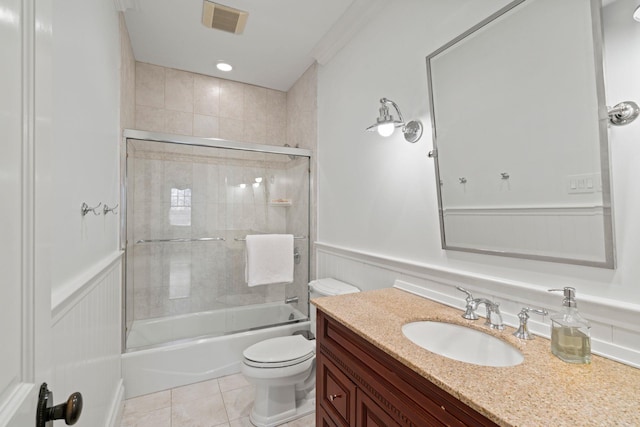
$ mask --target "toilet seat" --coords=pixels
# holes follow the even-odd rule
[[[251,346],[244,350],[243,354],[244,358],[244,363],[250,366],[262,368],[277,368],[295,365],[303,362],[315,356],[315,342],[306,339],[300,335],[292,335],[294,336],[279,337],[265,340]]]

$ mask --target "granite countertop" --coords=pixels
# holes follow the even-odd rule
[[[551,353],[549,340],[540,337],[527,341],[517,339],[512,335],[514,328],[506,327],[504,331],[494,331],[483,326],[484,320],[470,321],[461,318],[461,311],[394,288],[338,296],[315,298],[312,303],[360,336],[479,412],[503,426],[640,426],[640,370],[593,354],[591,365],[566,364]],[[420,320],[434,320],[470,326],[499,337],[517,347],[524,356],[524,362],[514,367],[485,367],[457,361],[430,352],[414,344],[402,334],[401,327],[406,323]]]

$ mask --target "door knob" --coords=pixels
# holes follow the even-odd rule
[[[66,402],[53,406],[53,394],[48,388],[47,384],[43,383],[40,388],[40,392],[38,401],[36,419],[36,427],[53,427],[53,420],[63,419],[67,425],[74,425],[78,420],[81,414],[83,405],[83,401],[81,393],[77,392],[71,394]]]

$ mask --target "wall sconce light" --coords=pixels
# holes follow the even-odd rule
[[[422,122],[418,121],[411,121],[405,123],[398,106],[396,103],[386,98],[380,99],[381,106],[379,110],[380,114],[375,124],[365,129],[368,131],[372,131],[376,130],[381,136],[386,137],[394,133],[395,128],[401,128],[406,140],[411,143],[415,143],[421,138],[423,130]],[[398,116],[398,120],[395,120],[392,114],[390,113],[388,105],[393,106],[396,111]]]
[[[640,22],[640,6],[638,6],[634,11],[633,15],[633,19],[636,21]]]

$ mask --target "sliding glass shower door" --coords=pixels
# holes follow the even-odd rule
[[[134,349],[196,337],[221,335],[304,319],[308,314],[307,284],[309,276],[309,157],[238,149],[134,139],[127,141],[126,190],[126,300],[127,349]],[[294,234],[295,258],[294,283],[248,287],[245,278],[245,239],[248,234]],[[285,298],[296,298],[297,302],[285,304]]]

